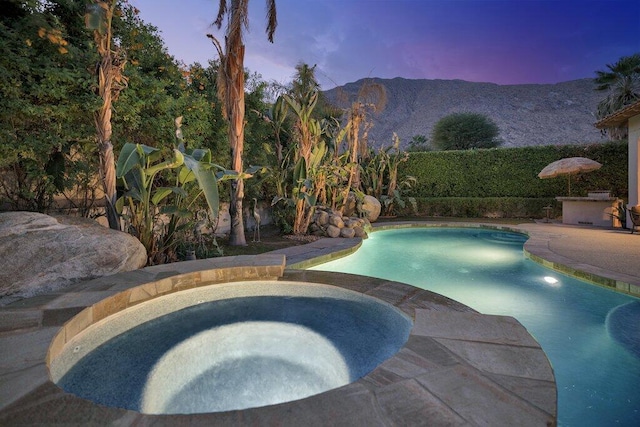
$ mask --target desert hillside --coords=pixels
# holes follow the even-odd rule
[[[401,78],[383,79],[367,79],[383,84],[387,92],[387,104],[385,110],[374,117],[374,126],[370,133],[371,146],[389,145],[394,131],[398,134],[404,148],[415,134],[429,137],[433,126],[440,118],[455,112],[472,112],[481,113],[489,117],[498,125],[504,147],[542,145],[582,144],[606,141],[593,125],[596,120],[594,114],[597,104],[605,95],[594,90],[595,85],[590,78],[553,84],[502,85],[488,83],[477,83],[458,80],[413,80]],[[346,99],[353,100],[363,83],[368,80],[363,79],[325,92],[329,101],[338,105]]]

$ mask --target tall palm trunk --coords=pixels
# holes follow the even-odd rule
[[[243,212],[244,182],[242,178],[243,167],[244,127],[245,104],[244,97],[244,59],[245,47],[242,40],[242,28],[248,26],[248,0],[220,0],[218,13],[214,26],[221,27],[224,16],[229,16],[224,52],[218,40],[211,35],[207,35],[214,43],[220,57],[220,69],[218,73],[218,96],[224,105],[224,116],[229,122],[229,140],[231,152],[232,169],[238,174],[238,180],[231,180],[230,208],[231,224],[230,245],[246,246],[243,219]],[[277,25],[275,0],[267,0],[267,32],[269,41],[273,42],[273,34]]]
[[[232,169],[240,175],[243,170],[244,126],[245,105],[244,98],[244,74],[243,61],[245,48],[239,35],[235,37],[230,36],[227,41],[223,73],[227,79],[226,92],[226,97],[229,101],[227,113],[229,120],[229,138],[231,153]],[[244,179],[231,180],[230,197],[230,207],[231,227],[229,241],[230,245],[247,246],[244,230],[243,215]]]

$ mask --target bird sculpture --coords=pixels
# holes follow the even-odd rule
[[[203,241],[203,236],[207,231],[207,224],[208,220],[206,211],[200,210],[196,212],[196,221],[193,227],[193,232],[197,243],[202,245]]]
[[[253,202],[252,215],[254,219],[255,223],[253,230],[253,241],[256,242],[260,242],[260,230],[261,218],[258,212],[257,207],[257,199],[253,197]],[[257,239],[256,241],[256,237],[257,235]]]

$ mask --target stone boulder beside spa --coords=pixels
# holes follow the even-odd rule
[[[19,211],[0,213],[0,258],[3,266],[0,270],[0,307],[20,299],[54,291],[78,282],[121,272],[131,271],[142,267],[146,264],[147,256],[144,246],[134,237],[126,233],[109,229],[100,225],[95,221],[88,219],[64,216],[54,217],[39,213]]]

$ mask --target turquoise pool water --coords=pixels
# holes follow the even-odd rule
[[[312,268],[318,270],[352,273],[400,281],[450,297],[486,314],[510,315],[519,320],[540,343],[554,367],[558,390],[558,422],[565,426],[637,426],[640,422],[640,299],[583,282],[545,268],[525,258],[522,249],[526,236],[514,233],[480,229],[438,228],[412,228],[374,232],[353,255]]]

